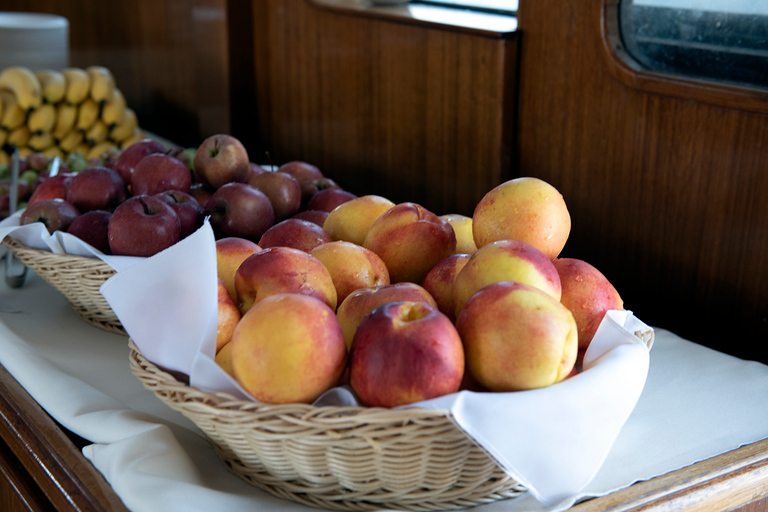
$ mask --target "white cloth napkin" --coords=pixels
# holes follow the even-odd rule
[[[476,442],[488,451],[511,476],[523,484],[544,504],[554,503],[577,493],[586,486],[598,471],[642,391],[648,371],[649,354],[647,345],[633,334],[636,330],[652,331],[628,311],[612,311],[598,331],[595,342],[585,356],[585,372],[545,389],[513,393],[475,393],[466,391],[411,405],[451,411],[452,420]],[[131,337],[145,356],[157,365],[189,375],[191,386],[210,392],[226,392],[242,399],[252,399],[214,362],[216,327],[216,261],[215,240],[207,222],[200,230],[171,248],[117,273],[101,287],[101,291]],[[343,389],[337,389],[319,399],[324,405],[347,404],[355,398]]]

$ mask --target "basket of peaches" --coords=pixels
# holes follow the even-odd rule
[[[256,169],[241,157],[239,165],[194,166],[210,189],[203,225],[184,239],[110,278],[100,289],[131,337],[130,369],[158,398],[193,421],[204,433],[227,468],[242,479],[277,496],[315,507],[344,510],[405,509],[459,509],[529,494],[546,505],[566,500],[585,487],[600,467],[639,396],[645,383],[653,330],[624,309],[621,297],[602,273],[583,260],[559,257],[570,233],[570,217],[562,195],[550,184],[531,176],[508,181],[487,192],[470,217],[450,213],[438,215],[415,203],[394,203],[383,196],[350,194],[310,163],[294,161],[272,170]],[[224,144],[214,152],[231,163]]]

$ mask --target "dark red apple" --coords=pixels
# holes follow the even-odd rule
[[[295,218],[312,222],[316,224],[322,228],[329,214],[328,212],[313,210],[305,210],[299,212],[292,217]]]
[[[252,175],[248,183],[265,193],[270,200],[275,211],[275,221],[278,222],[286,219],[298,212],[301,205],[301,188],[298,181],[291,175],[277,171],[279,172],[264,172]]]
[[[325,177],[317,166],[301,161],[296,160],[285,163],[278,168],[278,171],[287,173],[297,179],[299,183]]]
[[[306,208],[308,210],[317,210],[330,212],[342,203],[349,201],[358,197],[357,195],[339,188],[328,188],[319,191],[311,197],[307,203]]]
[[[274,210],[268,197],[261,191],[247,184],[233,182],[225,184],[216,190],[205,206],[205,210],[209,213],[211,226],[217,239],[234,236],[247,239],[257,243],[262,236],[274,223]]]
[[[166,154],[157,153],[145,156],[135,167],[131,180],[131,191],[133,195],[152,195],[171,190],[176,190],[187,193],[192,185],[192,175],[190,170],[181,160]]]
[[[228,182],[244,182],[247,176],[250,162],[246,149],[238,139],[230,135],[224,134],[217,134],[206,138],[198,148],[194,158],[194,167],[196,175],[204,182],[215,188],[219,188]]]
[[[73,235],[97,249],[106,254],[111,254],[108,238],[108,225],[113,213],[103,210],[92,210],[82,214],[73,221],[67,230],[68,233]]]
[[[302,196],[302,209],[308,209],[308,202],[314,195],[321,191],[328,189],[339,189],[342,187],[333,180],[329,178],[323,177],[322,178],[312,179],[307,181],[301,182]]]
[[[333,241],[333,238],[318,225],[308,221],[292,218],[276,223],[266,231],[257,244],[263,249],[274,247],[289,247],[301,250],[305,252],[309,252],[317,246]]]
[[[114,165],[114,169],[123,179],[126,183],[130,184],[132,174],[137,163],[147,155],[155,153],[166,153],[167,149],[159,142],[152,139],[142,139],[122,150]]]
[[[177,243],[180,239],[181,226],[178,216],[170,205],[155,197],[138,195],[128,199],[114,210],[108,228],[108,236],[110,249],[113,254],[144,257],[149,257]]]
[[[66,231],[74,220],[81,214],[71,203],[59,198],[41,200],[30,207],[29,205],[22,213],[19,219],[20,225],[25,225],[37,222],[42,222],[46,227],[51,235],[56,231]]]
[[[105,167],[90,167],[72,176],[67,187],[66,199],[81,212],[99,209],[103,210],[112,211],[125,200],[128,194],[126,184],[117,172]]]
[[[215,190],[208,185],[200,182],[194,182],[191,186],[188,193],[196,199],[201,206],[205,206]]]
[[[167,203],[172,207],[179,217],[181,228],[181,239],[185,238],[197,230],[202,224],[204,216],[204,211],[201,205],[194,197],[187,193],[176,190],[169,190],[157,194],[154,196]]]
[[[20,178],[17,185],[17,197],[20,202],[25,201],[29,197],[30,193],[30,187],[28,183]],[[5,179],[0,181],[0,195],[10,195],[11,184],[9,180]]]
[[[28,207],[40,201],[56,198],[66,199],[67,193],[67,187],[71,178],[75,174],[68,172],[56,175],[56,176],[47,178],[38,184],[27,203]]]

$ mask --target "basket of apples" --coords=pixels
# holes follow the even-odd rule
[[[158,398],[193,421],[205,434],[230,472],[277,496],[311,506],[339,510],[418,510],[461,509],[530,493],[544,503],[555,503],[582,489],[594,475],[643,389],[653,331],[626,311],[616,289],[596,268],[581,260],[558,257],[570,233],[570,217],[560,192],[536,177],[511,180],[489,191],[469,218],[454,213],[439,216],[415,203],[394,203],[377,195],[355,196],[345,192],[308,163],[292,162],[274,172],[258,172],[251,180],[277,180],[286,173],[300,185],[294,190],[290,208],[262,227],[243,220],[246,205],[265,204],[239,183],[223,183],[209,200],[210,222],[185,242],[198,249],[193,259],[187,250],[160,254],[152,274],[172,280],[155,290],[187,288],[193,275],[209,295],[208,306],[186,303],[177,312],[159,311],[172,297],[127,297],[145,268],[119,275],[102,290],[131,334],[130,369]],[[147,323],[176,322],[164,328],[162,344]],[[179,281],[162,269],[184,268]]]

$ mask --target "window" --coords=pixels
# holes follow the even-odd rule
[[[516,14],[518,7],[518,0],[411,0],[411,4],[424,4],[463,8],[471,10],[503,14]]]
[[[718,81],[768,87],[768,0],[622,0],[619,11],[622,42],[627,52],[642,65],[650,70]]]

